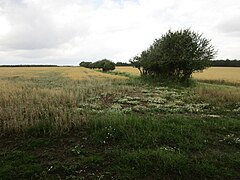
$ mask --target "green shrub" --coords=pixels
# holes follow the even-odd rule
[[[148,75],[155,76],[166,79],[172,79],[179,80],[184,82],[190,78],[193,72],[200,71],[204,69],[210,65],[210,60],[215,56],[216,52],[208,39],[202,37],[202,35],[192,31],[188,29],[172,32],[170,30],[160,38],[155,40],[153,44],[146,50],[142,52],[140,56],[137,56],[130,60],[134,66],[140,70],[141,75]]]

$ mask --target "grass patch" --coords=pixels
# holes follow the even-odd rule
[[[234,86],[239,87],[240,85],[240,83],[238,82],[234,82],[223,80],[205,80],[207,79],[203,80],[199,79],[197,81],[205,83],[214,84],[212,85],[216,84],[221,85]]]
[[[199,179],[212,178],[239,178],[240,155],[239,152],[240,123],[238,119],[230,118],[216,118],[196,116],[193,117],[184,115],[167,115],[161,116],[147,115],[139,118],[138,114],[106,113],[104,114],[92,115],[89,121],[84,128],[72,132],[58,137],[25,137],[12,139],[10,143],[5,139],[0,150],[0,161],[4,163],[0,171],[2,177],[8,178],[14,170],[16,178],[28,178],[32,177],[43,178],[72,178],[76,177],[87,178],[100,178],[129,179],[150,178],[154,179],[159,178],[185,178],[198,177]],[[17,166],[22,163],[23,165]]]
[[[0,169],[0,177],[4,179],[30,179],[35,178],[38,176],[36,175],[40,173],[44,170],[42,168],[37,161],[37,157],[32,155],[29,155],[28,153],[21,151],[12,151],[12,152],[4,154],[1,154],[1,161],[2,165]]]
[[[236,107],[239,105],[240,99],[240,89],[237,87],[228,86],[218,85],[214,85],[202,84],[193,89],[194,93],[196,96],[198,101],[206,102],[210,103],[215,106],[226,107]]]

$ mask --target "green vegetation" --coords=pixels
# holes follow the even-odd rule
[[[114,178],[118,179],[161,178],[185,178],[198,177],[199,179],[208,178],[239,178],[240,153],[238,153],[240,146],[240,122],[232,118],[206,117],[191,117],[183,115],[177,115],[157,116],[147,115],[141,118],[135,114],[107,113],[91,116],[88,124],[66,135],[49,138],[45,136],[31,137],[10,137],[1,144],[1,161],[4,165],[0,170],[0,174],[4,179],[19,178],[81,178],[92,179],[101,177],[104,179]]]
[[[117,61],[116,66],[131,66],[131,64],[130,63],[118,62]]]
[[[211,61],[211,66],[216,67],[240,67],[240,60],[235,60],[237,59],[233,60],[225,59],[227,60],[217,60]]]
[[[93,63],[91,62],[84,62],[84,61],[79,64],[80,66],[93,69],[102,69],[103,73],[104,72],[110,71],[115,69],[115,63],[112,62],[112,61],[105,59],[101,60],[100,60]]]
[[[169,31],[159,39],[156,39],[152,45],[146,50],[142,52],[140,56],[136,56],[131,60],[132,64],[140,70],[141,75],[148,75],[157,77],[161,79],[165,79],[178,80],[184,82],[188,80],[191,76],[193,72],[199,71],[204,69],[210,65],[210,61],[216,53],[214,49],[210,44],[210,40],[208,40],[201,35],[192,31],[189,28],[184,30],[180,30],[175,32]]]
[[[131,78],[127,80],[99,80],[95,79],[76,81],[62,76],[60,72],[56,73],[46,72],[35,78],[14,77],[0,77],[0,114],[0,179],[192,179],[240,179],[240,120],[240,93],[238,86],[230,86],[222,84],[212,84],[195,82],[193,86],[187,88],[178,84],[156,82],[152,80],[130,76],[126,74],[120,74]]]

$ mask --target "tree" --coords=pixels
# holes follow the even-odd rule
[[[211,61],[211,66],[220,67],[240,67],[240,60],[235,59],[233,60],[225,59],[227,60],[217,60]]]
[[[131,66],[131,64],[123,62],[118,62],[117,61],[116,66]]]
[[[102,69],[103,72],[108,72],[106,71],[114,70],[115,68],[115,63],[112,62],[112,61],[105,59],[101,60],[100,60],[93,63],[91,62],[84,62],[84,61],[79,64],[79,65],[83,67],[95,69],[95,68],[100,69]]]
[[[115,63],[114,63],[111,61],[106,59],[102,59],[102,60],[96,62],[97,66],[97,68],[101,68],[103,72],[107,72],[108,71],[116,69],[115,68]]]
[[[92,62],[86,62],[82,61],[79,65],[80,66],[88,68],[90,68],[92,64]]]
[[[106,63],[105,61],[102,68],[103,72],[107,72],[108,71],[116,69],[115,68],[115,63],[114,63],[110,61],[106,61]]]
[[[184,81],[190,78],[193,72],[202,70],[209,66],[211,62],[210,60],[214,58],[216,52],[208,39],[202,37],[202,35],[192,31],[190,29],[186,29],[173,32],[170,30],[160,38],[155,40],[153,44],[146,50],[142,52],[140,56],[136,56],[130,62],[136,67],[140,70],[142,75],[146,75],[157,76],[163,78],[168,78],[180,80]]]

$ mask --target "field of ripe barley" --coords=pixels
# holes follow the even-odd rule
[[[131,67],[127,66],[117,66],[115,70],[114,71],[120,72],[124,72],[134,75],[140,75],[140,73],[138,69],[130,66]]]
[[[69,78],[75,80],[79,80],[98,79],[96,80],[105,79],[124,79],[124,77],[117,76],[106,74],[105,74],[81,67],[11,67],[7,68],[5,67],[0,69],[0,77],[1,79],[12,78],[24,78],[28,79],[46,76],[50,73],[54,73],[64,78]]]
[[[114,83],[127,79],[125,77],[107,74],[80,67],[11,67],[9,68],[0,68],[0,119],[0,135],[12,130],[16,132],[23,131],[27,128],[47,129],[48,126],[54,127],[56,131],[61,131],[69,129],[78,124],[81,124],[85,117],[85,113],[81,111],[81,107],[86,106],[86,104],[90,104],[94,105],[92,98],[100,94],[117,91],[119,92],[126,87],[113,86]]]
[[[196,73],[195,72],[193,76],[195,79],[204,80],[208,80],[225,81],[229,82],[240,83],[240,68],[238,67],[212,67],[207,69],[202,72]]]
[[[193,78],[196,79],[200,80],[219,81],[223,81],[236,83],[240,83],[240,68],[236,67],[212,67],[207,69],[202,72],[198,72],[193,74]],[[138,75],[140,74],[138,69],[137,68],[129,67],[116,67],[116,71],[122,72],[126,72],[134,75]]]

